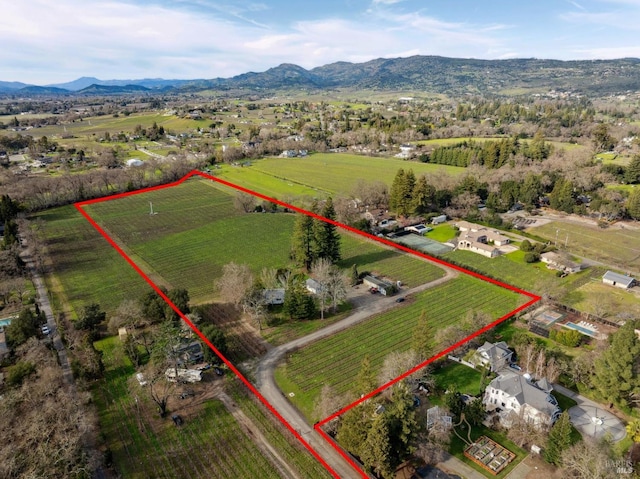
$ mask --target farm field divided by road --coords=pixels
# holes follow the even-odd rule
[[[324,385],[330,385],[338,394],[354,396],[357,392],[352,389],[364,358],[368,355],[373,370],[379,371],[387,354],[396,351],[404,351],[410,348],[414,331],[420,316],[424,310],[432,330],[436,331],[460,322],[470,310],[487,313],[493,320],[502,317],[530,299],[517,293],[469,276],[462,275],[440,286],[417,294],[402,306],[382,313],[339,333],[314,343],[290,355],[277,372],[276,377],[284,393],[294,392],[293,401],[310,419],[315,400]],[[434,351],[440,351],[438,345],[434,343]]]
[[[227,263],[232,250],[221,249],[225,240],[237,247],[238,238],[252,238],[270,243],[271,247],[283,250],[283,258],[264,252],[258,256],[269,256],[266,266],[286,266],[290,245],[276,234],[283,232],[282,224],[289,223],[289,228],[284,228],[285,236],[290,236],[294,215],[288,213],[266,214],[242,214],[234,211],[231,196],[200,179],[193,179],[171,187],[82,206],[89,217],[105,229],[106,234],[138,265],[150,278],[181,278],[195,271],[198,263],[206,264],[207,276],[198,277],[197,282],[212,284],[216,256],[206,252],[213,244]],[[379,363],[383,353],[405,348],[420,311],[428,307],[436,322],[455,322],[471,309],[487,312],[492,318],[503,317],[525,301],[524,296],[518,299],[518,294],[478,279],[465,276],[434,290],[418,295],[397,308],[396,315],[400,320],[393,336],[388,334],[386,349],[378,348],[381,356],[373,359]],[[401,274],[403,283],[413,286],[429,282],[442,276],[442,270],[432,264],[374,244],[368,240],[354,238],[349,234],[343,234],[343,241],[345,245],[343,267],[356,263],[361,270],[374,271],[384,274]],[[279,221],[280,227],[264,235],[256,234],[256,218],[271,219],[270,226]],[[255,246],[244,251],[244,260],[256,269]],[[229,233],[212,239],[213,225]],[[188,250],[191,244],[198,245],[184,256],[173,252]],[[146,209],[148,202],[154,203],[154,214],[150,214]],[[460,299],[451,310],[451,297]],[[188,287],[185,283],[175,284],[171,281],[173,287]],[[358,351],[363,357],[370,345]],[[166,218],[162,219],[162,211],[169,211]]]

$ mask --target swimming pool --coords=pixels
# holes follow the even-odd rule
[[[0,327],[4,327],[8,326],[11,322],[13,318],[7,318],[5,319],[1,319],[0,322]]]
[[[579,325],[575,324],[571,322],[568,322],[562,326],[576,330],[580,332],[585,335],[595,338],[598,336],[598,332],[583,327]]]

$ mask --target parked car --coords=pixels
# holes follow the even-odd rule
[[[215,366],[214,369],[215,373],[219,376],[222,376],[224,374],[223,370],[219,367]]]
[[[521,367],[514,363],[510,363],[509,366],[511,368],[515,370],[520,371],[522,370]]]
[[[401,303],[405,301],[405,298],[404,297],[400,297],[396,299],[395,302],[397,303]]]
[[[46,325],[41,327],[41,330],[44,335],[49,335],[50,333],[50,329]]]

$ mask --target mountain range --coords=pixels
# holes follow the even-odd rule
[[[419,91],[435,93],[474,94],[513,94],[554,89],[593,95],[609,94],[640,90],[640,59],[630,58],[611,60],[587,60],[571,61],[528,59],[486,60],[450,58],[435,56],[414,56],[405,58],[381,58],[362,63],[337,62],[308,70],[297,65],[283,64],[263,72],[249,72],[229,78],[173,80],[159,78],[132,80],[102,80],[92,77],[85,77],[66,83],[38,86],[17,82],[0,82],[0,93],[19,95],[96,95],[187,91],[192,92],[208,89],[227,90],[275,91],[284,89],[323,90],[340,88]]]

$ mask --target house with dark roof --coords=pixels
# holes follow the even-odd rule
[[[602,276],[603,283],[618,287],[624,289],[628,289],[634,286],[636,281],[634,277],[624,275],[610,271],[608,271]]]
[[[471,361],[473,363],[490,369],[491,372],[498,372],[507,367],[511,360],[513,353],[504,341],[494,343],[486,342],[478,348]]]
[[[498,413],[501,422],[505,427],[509,427],[514,417],[518,417],[539,427],[547,427],[552,425],[562,412],[555,398],[551,394],[552,386],[545,378],[534,383],[529,376],[506,371],[490,382],[486,389],[482,400],[488,412],[494,411]]]

